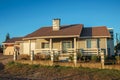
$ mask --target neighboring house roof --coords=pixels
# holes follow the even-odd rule
[[[16,37],[12,38],[2,43],[15,43],[15,41],[22,41],[22,38],[24,37]]]
[[[79,36],[82,30],[83,25],[81,24],[75,24],[77,25],[72,25],[62,26],[61,25],[60,30],[57,31],[53,31],[52,26],[50,27],[44,27],[37,30],[30,34],[29,34],[23,38],[39,37],[43,37],[52,36],[52,37],[57,36],[68,36],[75,35]]]
[[[87,37],[110,37],[110,34],[108,30],[105,26],[100,26],[98,27],[91,27],[85,28],[85,26],[82,30],[80,37],[84,37],[82,38]]]

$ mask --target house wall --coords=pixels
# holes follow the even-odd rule
[[[32,50],[35,50],[35,46],[36,40],[27,40],[22,43],[21,44],[21,48],[24,50],[21,50],[22,54],[30,54]],[[22,48],[22,46],[23,46],[23,47]]]
[[[10,46],[5,46],[4,53],[4,55],[13,55],[14,53],[14,46],[12,45]]]
[[[42,44],[44,42],[45,42],[49,43],[49,39],[36,39],[35,49],[41,49],[42,47],[41,43]]]
[[[108,52],[107,43],[107,38],[100,38],[100,47],[106,56],[107,54],[108,56]]]
[[[23,46],[23,42],[21,42],[20,45],[20,51],[19,49],[20,54],[23,54],[23,50],[24,50]]]
[[[84,39],[79,39],[77,42],[77,49],[82,49],[86,48],[86,40]]]
[[[77,45],[78,47],[76,48],[81,49],[87,48],[87,39],[80,39],[77,41]],[[98,48],[97,43],[97,39],[90,39],[91,41],[91,48]]]
[[[114,55],[114,41],[111,39],[107,39],[107,41],[108,53],[110,55]]]
[[[23,54],[29,54],[29,41],[24,41],[23,44]]]
[[[105,38],[92,38],[91,41],[91,48],[101,48],[107,56],[107,39]],[[77,49],[83,49],[87,48],[87,40],[88,38],[84,39],[78,39],[77,42]],[[99,45],[100,46],[97,45],[98,43]]]
[[[42,49],[41,43],[42,44],[44,42],[45,42],[49,43],[50,41],[50,39],[37,39],[35,40],[30,40],[24,41],[22,45],[23,45],[23,53],[25,54],[29,54],[31,50],[36,50],[34,51],[38,50],[39,53],[40,49]],[[62,50],[62,41],[71,41],[72,43],[72,48],[74,48],[73,44],[74,42],[73,43],[74,39],[72,38],[61,38],[63,39],[58,38],[56,39],[52,39],[52,48],[58,50]],[[107,43],[106,39],[107,40],[106,38],[99,38],[99,48],[102,48],[104,51],[106,55],[107,53],[107,46],[106,41]],[[77,49],[83,49],[87,48],[86,44],[86,40],[88,39],[77,39]],[[93,38],[95,39],[90,39],[93,41],[91,42],[92,48],[98,48],[97,44],[98,42],[97,43],[98,38]]]
[[[106,38],[100,38],[100,48],[106,48]]]

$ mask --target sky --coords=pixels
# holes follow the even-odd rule
[[[21,37],[26,35],[40,28],[40,27],[51,26],[52,26],[52,20],[56,18],[60,18],[61,20],[61,25],[78,24],[84,24],[85,27],[103,26],[107,26],[109,28],[113,28],[114,30],[114,34],[118,33],[119,35],[120,33],[120,0],[0,0],[0,44],[4,41],[7,33],[9,33],[11,38],[14,37]]]

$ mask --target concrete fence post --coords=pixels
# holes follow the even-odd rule
[[[101,52],[101,68],[104,69],[104,52]]]
[[[51,54],[51,60],[53,63],[54,58],[53,57],[53,52],[52,50],[50,56]]]
[[[77,58],[76,51],[74,51],[74,64],[75,68],[77,64]]]
[[[30,58],[32,62],[34,59],[34,50],[32,50],[31,53]]]
[[[17,51],[15,49],[14,53],[13,58],[14,56],[14,61],[18,60],[17,59]]]

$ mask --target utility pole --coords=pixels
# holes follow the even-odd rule
[[[118,54],[118,33],[116,33],[116,54]]]
[[[116,33],[116,46],[119,42],[118,37],[118,33]]]

